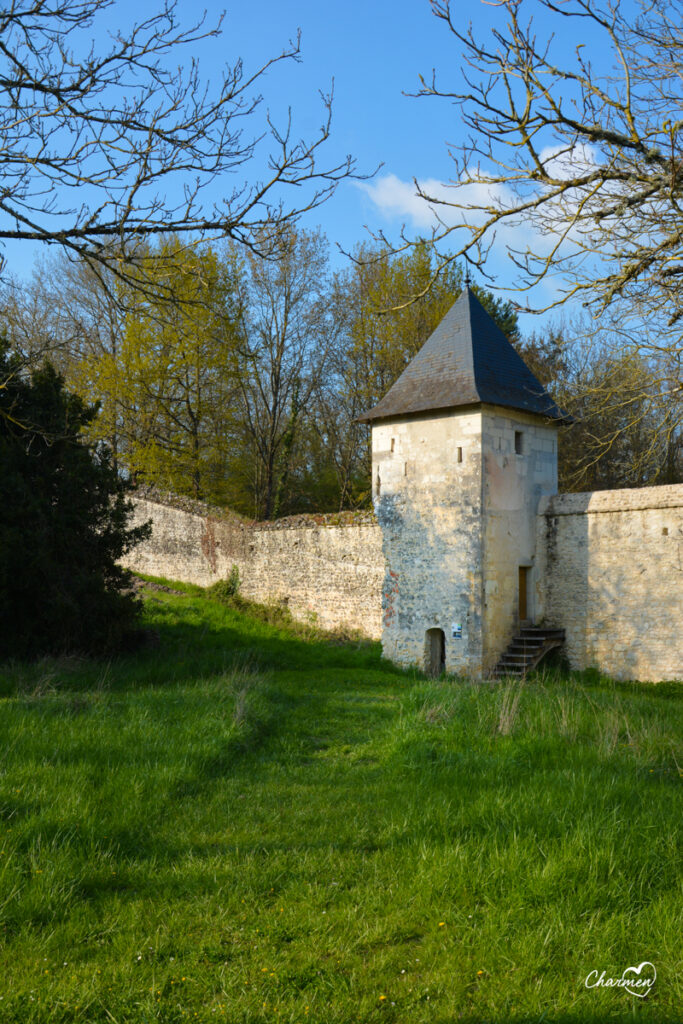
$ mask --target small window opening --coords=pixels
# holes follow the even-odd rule
[[[457,447],[457,461],[458,463],[462,463],[463,459],[463,451],[462,447]]]
[[[407,477],[408,473],[408,464],[406,461],[404,464],[404,476]]]
[[[523,454],[523,431],[515,431],[514,438],[515,453],[519,455]]]
[[[430,676],[435,677],[442,675],[445,670],[445,635],[443,630],[438,628],[427,629],[425,636],[425,670]]]
[[[380,473],[378,469],[376,479],[376,495],[379,499],[381,492],[381,482]]]
[[[662,531],[662,535],[664,536],[668,536],[668,527],[663,527]]]
[[[395,440],[392,436],[391,441],[391,445],[390,449],[392,453],[394,452],[395,448]]]

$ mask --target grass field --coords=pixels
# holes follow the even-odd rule
[[[330,1024],[485,1022],[683,1021],[683,972],[681,866],[683,687],[616,685],[592,675],[479,685],[453,680],[430,682],[381,662],[378,645],[343,643],[228,607],[188,587],[184,595],[154,591],[146,600],[146,623],[159,632],[160,646],[114,662],[62,661],[0,667],[0,940],[2,947],[0,1022],[324,1022]],[[592,969],[613,977],[646,960],[656,965],[657,981],[645,1000],[618,988],[584,988]]]

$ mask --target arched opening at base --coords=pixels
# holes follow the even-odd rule
[[[439,677],[445,670],[445,635],[443,630],[438,628],[427,629],[425,636],[425,670],[431,677]]]

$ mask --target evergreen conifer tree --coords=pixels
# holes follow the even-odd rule
[[[24,657],[47,653],[110,651],[116,649],[134,625],[139,606],[129,589],[130,575],[117,561],[136,543],[149,535],[149,525],[129,527],[132,505],[126,496],[127,486],[115,472],[107,446],[88,444],[80,434],[97,414],[97,406],[87,406],[79,396],[66,392],[63,380],[48,363],[27,376],[4,342],[0,347],[0,476],[3,491],[0,512],[0,657]]]

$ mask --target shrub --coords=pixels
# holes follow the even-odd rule
[[[237,565],[233,564],[227,579],[219,580],[208,589],[208,594],[215,599],[228,602],[238,594],[240,583],[239,570]]]

